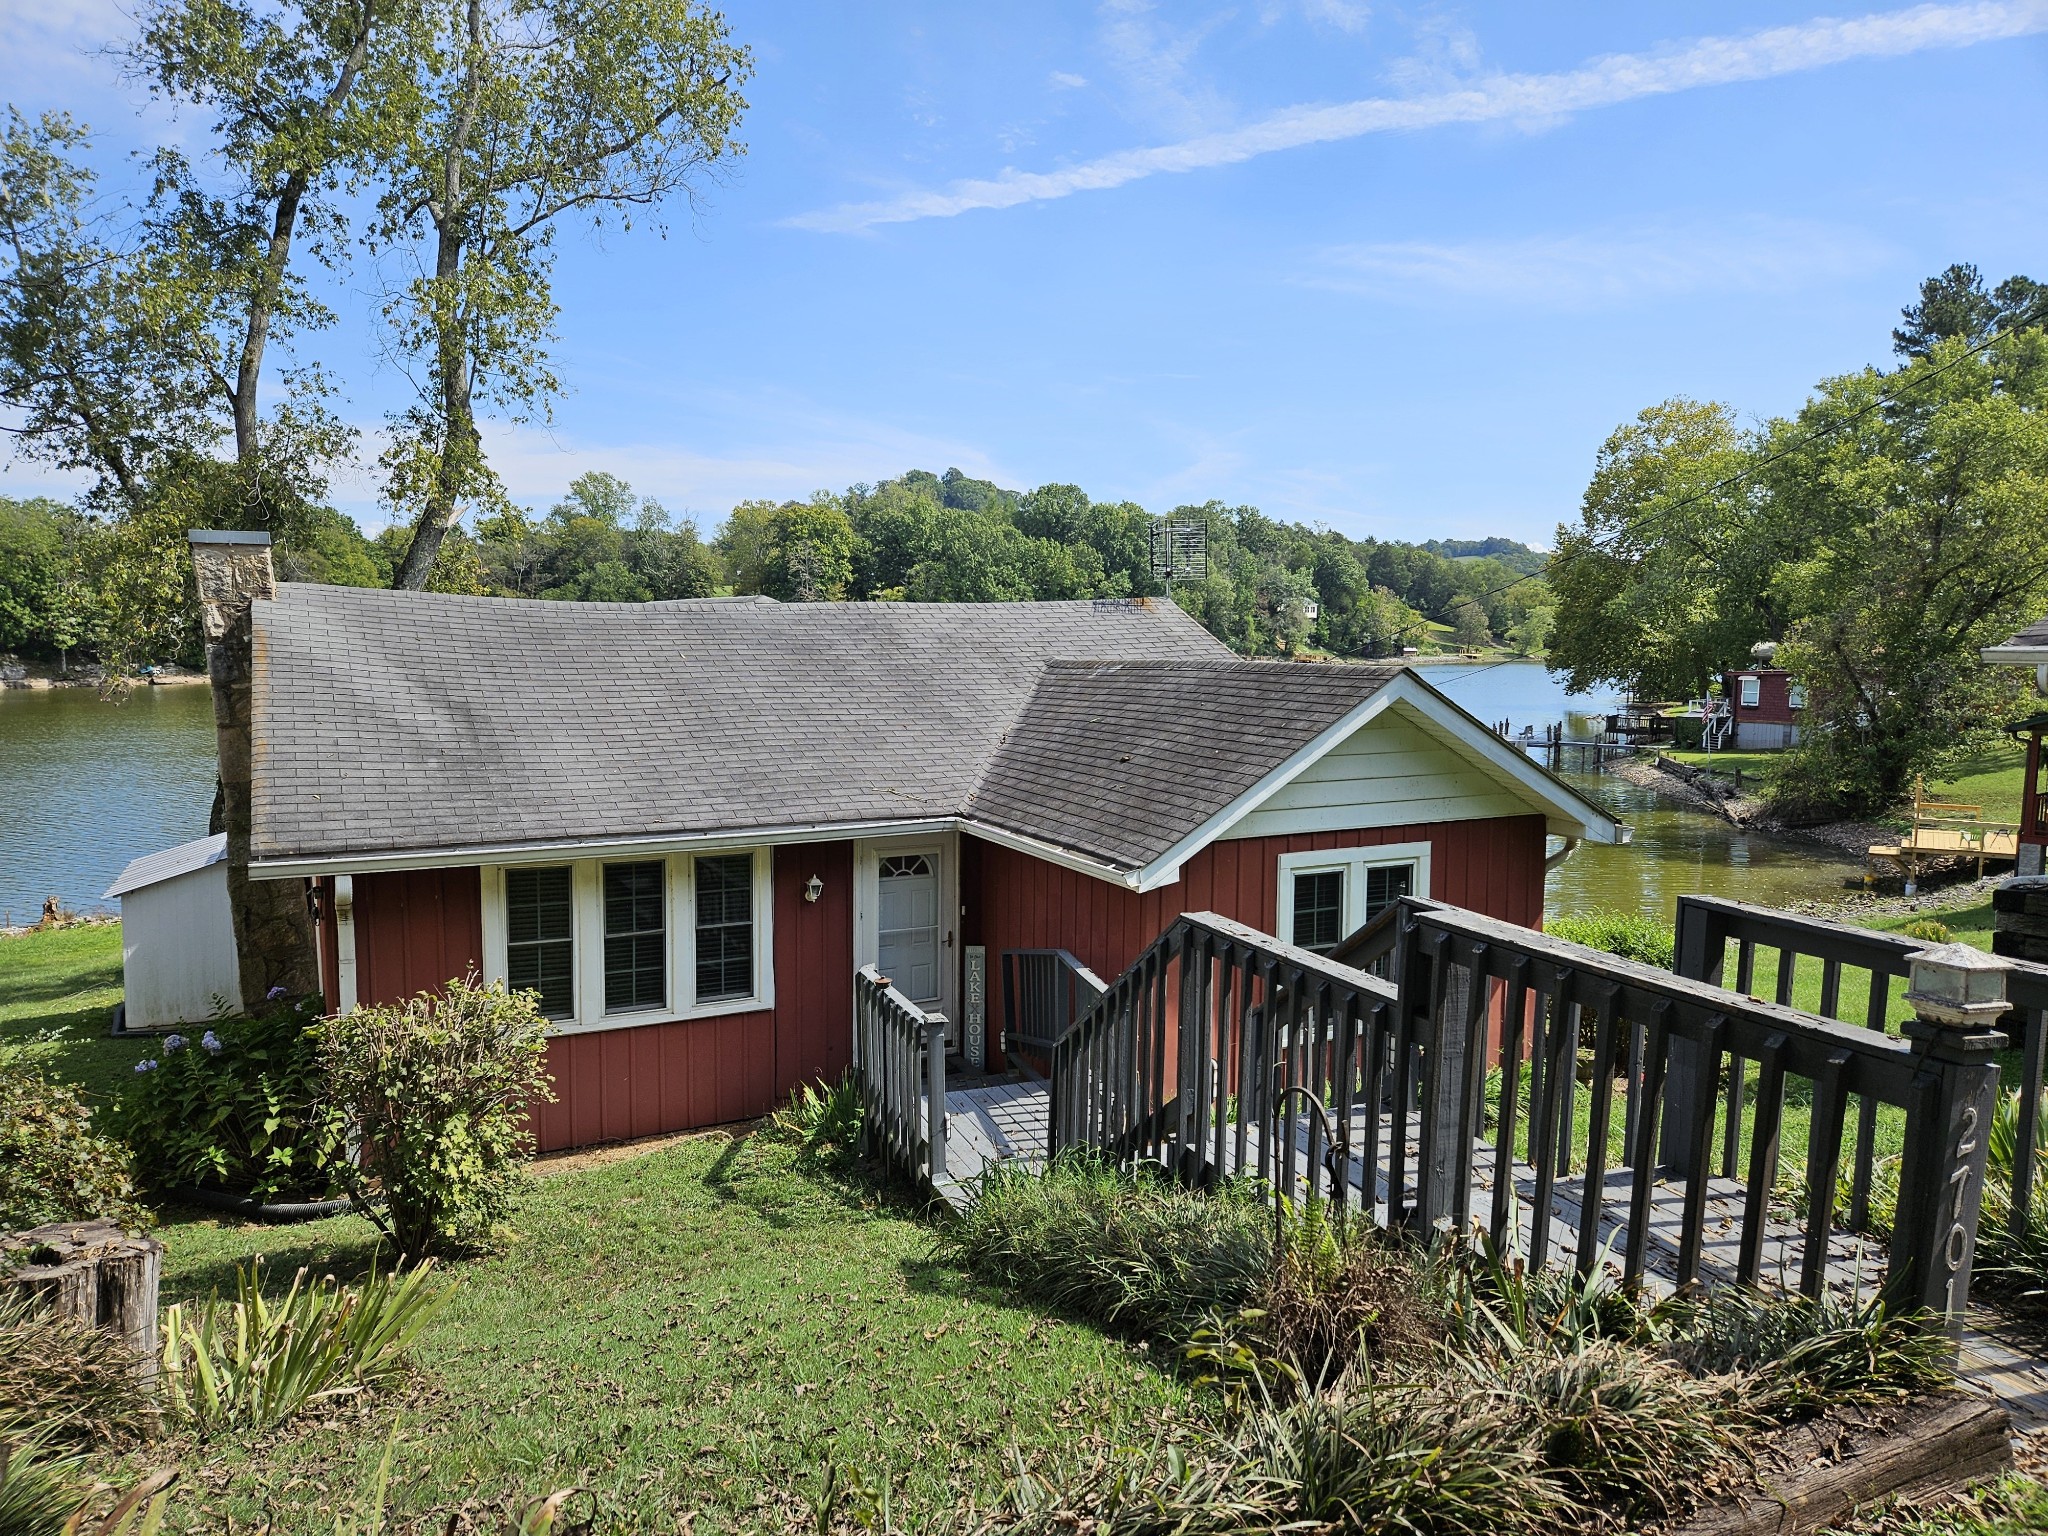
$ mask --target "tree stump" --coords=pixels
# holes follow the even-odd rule
[[[109,1220],[52,1224],[0,1237],[0,1294],[26,1294],[39,1306],[84,1325],[99,1328],[120,1337],[137,1353],[143,1375],[153,1375],[158,1351],[158,1295],[163,1245],[154,1239],[131,1235]]]

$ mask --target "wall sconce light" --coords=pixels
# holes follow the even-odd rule
[[[804,890],[804,897],[807,902],[815,904],[819,900],[823,890],[823,882],[817,875],[813,874],[806,883]]]

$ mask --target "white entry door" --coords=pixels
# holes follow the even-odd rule
[[[937,855],[923,851],[880,855],[877,870],[877,966],[899,992],[922,1007],[938,1009],[943,1003],[941,888]]]

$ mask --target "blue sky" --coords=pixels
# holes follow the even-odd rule
[[[1675,393],[1726,400],[1749,418],[1793,410],[1816,378],[1888,358],[1888,330],[1920,278],[1956,260],[2048,277],[2048,0],[1824,10],[1789,4],[1374,4],[1340,1],[736,4],[726,14],[758,56],[742,165],[668,232],[562,239],[558,368],[572,388],[546,427],[493,427],[488,447],[515,496],[545,503],[580,471],[607,468],[710,526],[734,503],[953,465],[1018,488],[1056,479],[1158,509],[1214,497],[1381,538],[1509,534],[1542,544],[1575,507],[1602,437],[1638,409]],[[106,0],[0,0],[0,96],[29,112],[64,107],[104,132],[107,151],[195,137],[198,126],[149,108],[100,52],[123,18]],[[365,279],[333,289],[343,322],[311,347],[348,386],[344,412],[370,435],[405,390],[381,355]],[[387,519],[367,468],[336,480],[335,499],[371,527]],[[46,470],[13,463],[0,492],[56,487]]]

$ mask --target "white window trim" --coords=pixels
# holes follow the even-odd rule
[[[604,1007],[604,924],[602,868],[609,863],[658,862],[631,858],[571,860],[574,951],[571,992],[577,1006],[573,1019],[548,1021],[550,1034],[585,1033],[772,1010],[774,1006],[773,849],[759,847],[705,850],[703,857],[750,853],[753,861],[754,957],[755,992],[750,996],[700,1004],[695,1002],[695,852],[670,854],[658,860],[665,866],[665,917],[668,939],[668,1000],[659,1008],[607,1013]],[[507,923],[505,903],[505,866],[482,866],[481,875],[485,983],[503,984],[507,973]]]
[[[1743,708],[1761,708],[1761,678],[1753,675],[1738,676],[1738,705]]]
[[[1425,841],[1279,854],[1275,937],[1292,944],[1295,879],[1297,875],[1333,871],[1345,872],[1343,931],[1347,937],[1364,923],[1365,873],[1369,868],[1406,864],[1415,868],[1411,894],[1426,899],[1431,895],[1431,844]]]

